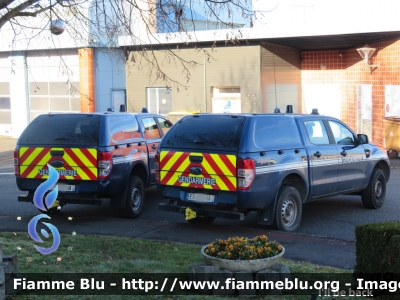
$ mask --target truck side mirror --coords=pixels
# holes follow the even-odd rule
[[[368,136],[364,134],[357,134],[358,140],[360,145],[361,144],[368,144],[369,142]]]

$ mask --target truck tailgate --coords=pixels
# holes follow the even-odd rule
[[[177,186],[193,188],[229,191],[236,191],[237,187],[236,170],[236,154],[200,153],[192,152],[166,151],[160,151],[160,184],[172,186]]]
[[[96,180],[98,175],[97,166],[97,148],[70,148],[32,147],[21,147],[19,150],[19,156],[20,178],[32,178],[41,179],[48,178],[48,169],[47,164],[51,165],[56,169],[59,174],[59,179],[72,180]]]

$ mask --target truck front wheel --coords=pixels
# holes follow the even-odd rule
[[[296,231],[300,225],[302,214],[302,204],[301,197],[299,193],[296,188],[289,186],[282,186],[278,194],[276,207],[274,220],[273,225],[276,229],[283,231],[292,232]]]
[[[126,196],[125,208],[121,210],[122,216],[133,219],[138,218],[142,210],[144,199],[144,186],[142,181],[139,176],[135,175],[131,175],[128,185]]]
[[[380,169],[374,169],[370,178],[368,185],[365,189],[361,191],[362,202],[365,208],[370,208],[375,209],[379,208],[383,205],[386,193],[386,180],[384,172]]]

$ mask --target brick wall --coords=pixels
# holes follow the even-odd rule
[[[365,69],[365,63],[355,48],[347,50],[315,51],[306,51],[302,53],[302,85],[309,84],[341,84],[342,88],[342,104],[341,109],[342,120],[348,124],[357,132],[357,84],[372,84],[372,135],[369,139],[379,145],[384,146],[384,127],[383,120],[385,116],[385,85],[400,85],[400,39],[397,38],[368,45],[377,49],[368,63],[373,64],[379,64],[379,68],[372,70],[371,68]],[[322,71],[321,64],[325,64],[326,68]],[[320,100],[323,101],[323,95]]]

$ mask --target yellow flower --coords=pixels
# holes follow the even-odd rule
[[[282,249],[282,248],[279,244],[278,249],[280,252]]]

